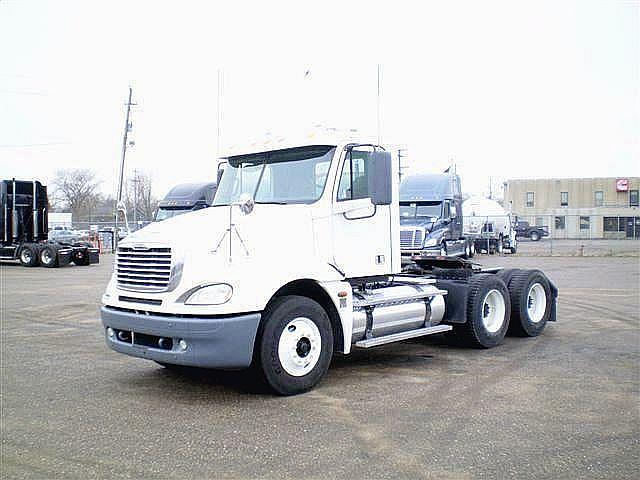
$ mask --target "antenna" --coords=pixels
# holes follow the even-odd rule
[[[221,138],[222,102],[222,91],[223,73],[219,68],[217,71],[217,133],[216,156],[216,160],[220,158],[221,144]]]
[[[381,105],[381,70],[382,68],[380,63],[377,66],[377,144],[380,145],[381,143],[381,117],[380,113]]]

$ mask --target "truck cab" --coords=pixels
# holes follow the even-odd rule
[[[198,210],[210,206],[213,201],[217,187],[216,182],[203,182],[199,183],[192,183],[180,184],[172,188],[163,199],[159,202],[159,206],[155,216],[155,221],[161,221],[185,213]]]
[[[508,286],[495,272],[479,272],[465,265],[455,281],[428,268],[418,275],[402,272],[400,249],[400,208],[396,164],[382,146],[366,142],[330,140],[252,148],[225,156],[226,165],[212,207],[149,225],[126,237],[118,246],[114,272],[102,298],[101,318],[107,345],[119,353],[152,360],[169,369],[178,365],[228,369],[253,368],[264,382],[278,394],[289,395],[304,392],[316,385],[328,370],[334,351],[348,354],[353,350],[457,329],[472,345],[487,348],[500,344],[509,325],[510,301]],[[520,280],[527,287],[535,281],[535,323],[530,332],[538,334],[549,320],[555,319],[555,290],[539,271]]]
[[[400,186],[400,243],[404,263],[414,259],[435,256],[470,256],[469,245],[463,234],[462,203],[462,196],[459,176],[454,173],[416,175],[405,178]]]

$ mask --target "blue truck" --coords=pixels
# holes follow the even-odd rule
[[[405,264],[417,259],[439,256],[459,256],[470,259],[475,253],[474,239],[464,235],[463,226],[461,181],[458,175],[453,173],[442,174],[425,174],[415,175],[405,178],[400,185],[400,234],[401,254]]]

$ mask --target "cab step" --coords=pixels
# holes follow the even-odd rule
[[[400,332],[389,335],[364,339],[356,342],[354,346],[361,348],[367,348],[417,337],[440,333],[452,330],[452,325],[437,325],[413,330]]]

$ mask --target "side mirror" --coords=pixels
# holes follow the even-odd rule
[[[242,213],[246,215],[250,214],[253,210],[255,203],[253,199],[250,194],[246,193],[242,193],[239,198],[237,203]]]
[[[374,205],[390,205],[392,201],[392,158],[389,152],[375,150],[371,155],[370,171],[368,177],[368,190],[370,195],[371,201]]]

